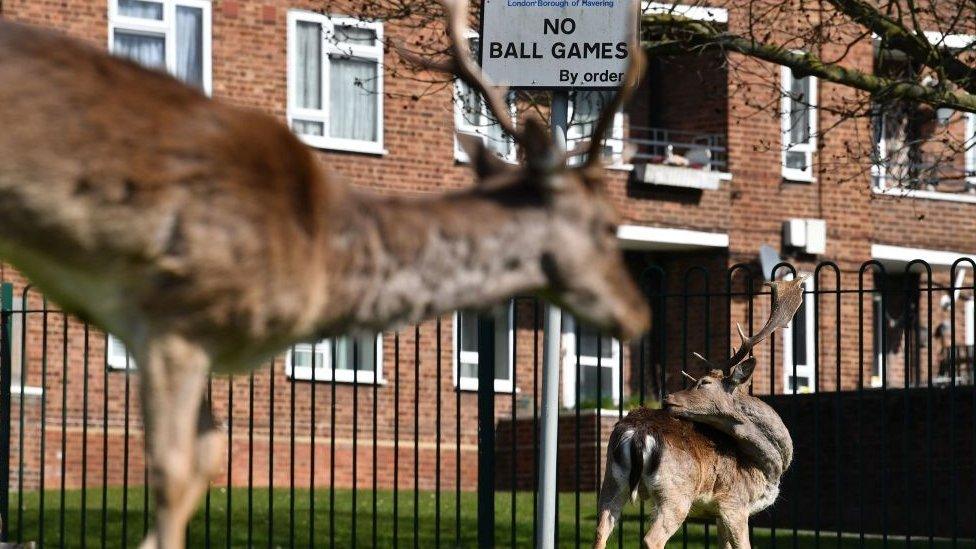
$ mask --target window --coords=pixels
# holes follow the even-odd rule
[[[569,110],[569,126],[567,130],[567,149],[571,151],[576,144],[589,138],[592,134],[603,107],[612,101],[613,92],[597,91],[577,91],[571,95]],[[613,125],[610,134],[604,142],[603,153],[604,157],[610,159],[615,163],[622,162],[624,127],[624,116],[622,111],[615,113]],[[576,157],[576,161],[581,161],[581,157]]]
[[[383,152],[383,43],[383,24],[329,16],[303,11],[291,11],[288,16],[288,121],[293,130],[309,145],[322,148],[379,154]]]
[[[106,339],[106,363],[110,369],[123,370],[134,370],[137,366],[134,360],[127,350],[123,342],[113,335],[109,334]]]
[[[784,179],[792,181],[813,182],[813,156],[816,146],[816,129],[817,81],[815,77],[796,78],[790,68],[781,67],[781,82],[783,93],[781,112],[783,143],[782,172]]]
[[[207,94],[211,94],[211,6],[209,1],[199,0],[110,0],[109,11],[109,50],[117,55],[131,59],[145,66],[165,70],[187,84],[198,88]]]
[[[811,276],[804,283],[804,298],[793,319],[787,327],[783,329],[783,368],[785,380],[785,391],[789,393],[804,393],[816,390],[815,366],[815,333],[816,327],[814,315],[815,300],[814,287],[814,281]]]
[[[563,315],[563,346],[565,350],[563,361],[563,402],[566,407],[574,407],[577,403],[577,358],[579,365],[579,407],[584,408],[607,408],[620,403],[620,343],[615,339],[579,322],[569,315]]]
[[[17,398],[23,392],[24,396],[39,395],[43,393],[43,387],[25,386],[25,374],[27,358],[24,353],[25,335],[24,326],[26,316],[23,299],[14,297],[12,301],[9,325],[10,358],[11,368],[11,394]]]
[[[459,390],[478,391],[478,314],[470,311],[459,311],[454,314],[454,373],[455,385]],[[495,362],[494,391],[499,392],[510,392],[514,391],[512,352],[514,305],[511,301],[507,307],[500,307],[493,311],[495,331]]]
[[[346,382],[355,383],[382,383],[382,336],[348,336],[322,340],[316,343],[304,343],[293,346],[286,355],[285,364],[286,375],[301,380]]]

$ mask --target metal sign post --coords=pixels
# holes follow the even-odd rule
[[[551,304],[545,308],[543,359],[540,448],[538,481],[537,520],[535,547],[539,549],[552,549],[555,545],[555,518],[557,491],[556,484],[558,433],[558,407],[561,329],[561,311]],[[568,124],[568,109],[569,93],[565,91],[554,91],[550,115],[553,139],[565,147],[565,135]]]
[[[639,4],[636,0],[484,0],[481,19],[480,50],[481,67],[491,81],[517,89],[541,89],[553,91],[551,115],[553,139],[565,148],[570,90],[612,90],[620,87],[630,61],[631,47],[636,41]],[[558,308],[548,304],[545,311],[538,494],[536,514],[537,528],[536,548],[549,549],[555,547],[556,475],[557,463],[561,314]],[[491,473],[484,469],[485,477],[479,477],[479,491],[493,488],[480,486],[489,480]],[[484,538],[479,535],[479,546],[490,546],[487,531]],[[481,384],[489,379],[486,373],[479,381],[480,393],[486,392]],[[478,410],[488,418],[488,405],[485,401],[485,408]],[[485,366],[479,361],[479,375]]]

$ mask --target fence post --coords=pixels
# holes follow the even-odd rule
[[[493,315],[488,313],[478,315],[478,506],[477,510],[478,546],[482,548],[494,547],[495,508],[494,503],[495,465],[495,428],[494,391],[495,357],[494,338],[495,324]]]
[[[9,500],[10,454],[11,402],[11,384],[12,380],[11,365],[11,316],[13,293],[12,283],[3,283],[0,287],[0,541],[7,541],[9,534]]]

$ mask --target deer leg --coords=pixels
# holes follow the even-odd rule
[[[609,538],[619,518],[622,508],[629,496],[627,485],[627,476],[625,471],[618,479],[617,468],[613,466],[612,460],[608,459],[606,471],[599,495],[598,510],[598,521],[595,540],[593,545],[594,549],[604,549]]]
[[[720,546],[723,549],[750,549],[751,543],[749,538],[748,519],[748,515],[737,511],[731,512],[720,512],[717,522]]]
[[[674,534],[685,520],[691,507],[691,501],[684,499],[672,499],[658,498],[657,503],[652,513],[650,527],[643,539],[645,549],[664,549],[666,543]]]
[[[177,549],[184,547],[186,526],[218,465],[222,442],[204,397],[210,361],[204,351],[181,338],[168,337],[150,342],[147,351],[139,361],[141,395],[150,469],[150,481],[156,500],[156,526],[143,543],[144,548]]]

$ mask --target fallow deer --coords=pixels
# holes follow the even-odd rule
[[[606,472],[599,496],[599,514],[594,548],[603,549],[627,500],[648,499],[652,502],[651,525],[644,538],[644,546],[651,549],[661,549],[688,516],[717,519],[721,548],[749,548],[748,517],[773,504],[778,496],[780,479],[792,461],[792,438],[778,414],[762,400],[748,394],[747,387],[756,365],[756,359],[749,356],[753,347],[790,321],[802,302],[803,277],[794,280],[771,282],[772,305],[770,317],[756,335],[747,338],[738,328],[742,343],[729,359],[717,365],[695,354],[712,368],[690,388],[670,394],[665,400],[665,410],[653,410],[642,407],[633,410],[614,427],[608,442]]]
[[[648,306],[627,271],[615,237],[617,214],[602,186],[601,141],[618,106],[636,85],[640,62],[632,64],[621,92],[600,118],[584,165],[571,167],[540,121],[531,119],[519,127],[506,113],[503,91],[489,83],[474,64],[465,38],[468,2],[448,0],[445,4],[452,59],[441,64],[483,95],[508,134],[524,149],[524,166],[511,165],[493,156],[479,140],[460,138],[470,154],[478,186],[441,196],[381,198],[347,186],[281,123],[272,117],[215,101],[169,77],[56,34],[8,22],[0,25],[0,254],[64,308],[118,336],[133,354],[141,377],[141,394],[156,510],[154,529],[143,545],[170,548],[183,546],[185,526],[218,466],[223,442],[203,398],[208,373],[241,373],[264,363],[294,342],[398,326],[465,307],[484,306],[519,293],[535,293],[624,338],[639,335],[649,324]]]

